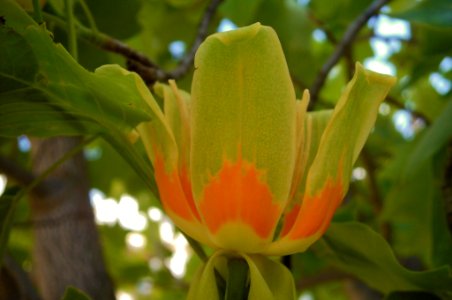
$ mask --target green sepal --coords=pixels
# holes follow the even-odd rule
[[[229,259],[237,259],[237,257],[241,257],[247,262],[249,271],[249,291],[247,300],[295,300],[295,290],[293,278],[291,272],[284,266],[280,263],[262,255],[250,255],[235,253],[219,250],[210,257],[206,264],[200,268],[191,284],[187,300],[209,299],[218,300],[222,298],[219,293],[215,273],[219,273],[224,279],[229,277],[227,265]]]

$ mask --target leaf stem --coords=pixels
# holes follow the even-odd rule
[[[246,300],[248,297],[249,287],[248,282],[248,278],[249,268],[247,262],[242,258],[234,257],[229,259],[227,264],[229,272],[226,290],[225,300]]]
[[[64,0],[65,12],[66,17],[67,21],[68,39],[68,43],[69,51],[74,59],[77,61],[78,59],[77,38],[75,29],[75,25],[73,11],[73,0]]]
[[[98,29],[93,16],[85,0],[78,0],[79,4],[80,4],[87,19],[90,29],[96,34],[98,33]]]
[[[35,17],[35,21],[39,24],[43,23],[43,19],[41,10],[40,1],[38,0],[33,0],[33,9]]]

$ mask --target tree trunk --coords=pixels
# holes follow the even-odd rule
[[[89,183],[87,177],[87,170],[83,155],[79,153],[59,166],[46,180],[46,184],[51,187],[44,193],[35,193],[30,197],[34,226],[33,276],[44,300],[55,300],[60,299],[69,285],[79,288],[94,299],[115,299],[112,281],[107,273],[104,263],[97,230],[92,209],[89,202]],[[71,149],[79,145],[80,139],[76,138],[59,137],[50,139],[32,141],[33,172],[39,175]]]

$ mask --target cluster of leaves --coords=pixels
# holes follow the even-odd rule
[[[450,183],[452,119],[452,48],[450,42],[452,34],[451,4],[446,0],[426,0],[422,1],[394,0],[385,7],[385,15],[376,16],[364,27],[327,78],[313,107],[332,106],[351,75],[350,62],[359,61],[364,62],[375,55],[370,40],[399,45],[384,60],[393,67],[399,81],[382,112],[358,163],[367,176],[353,182],[348,196],[324,238],[305,253],[290,256],[292,270],[301,292],[309,292],[315,299],[346,298],[348,290],[343,283],[344,278],[361,280],[371,288],[394,299],[405,296],[404,292],[426,292],[443,298],[451,296],[452,240],[446,217],[451,205]],[[61,23],[55,21],[55,16],[65,18],[63,1],[49,0],[43,8],[47,22],[45,26],[37,23],[11,0],[0,0],[0,153],[26,165],[29,156],[17,150],[17,137],[23,135],[44,137],[62,135],[98,136],[102,138],[89,145],[86,152],[95,151],[102,154],[89,160],[92,185],[114,198],[126,193],[139,199],[140,209],[145,211],[151,206],[159,206],[149,164],[145,161],[139,145],[132,145],[128,138],[137,124],[151,118],[142,99],[142,89],[136,75],[114,66],[100,66],[111,62],[126,66],[125,58],[101,48],[106,35],[119,39],[148,56],[163,69],[170,70],[179,63],[180,58],[169,50],[173,42],[188,46],[196,39],[198,25],[210,2],[203,0],[177,0],[87,1],[93,18],[87,18],[86,10],[77,2],[73,10],[79,23],[91,26],[87,31],[99,39],[91,38],[82,30],[78,30],[78,63],[58,42],[67,45],[68,35]],[[225,0],[220,6],[208,29],[213,33],[226,19],[240,27],[258,21],[275,29],[282,43],[298,95],[314,83],[322,66],[339,44],[348,27],[372,2],[368,0],[362,1]],[[186,276],[182,280],[174,278],[167,269],[152,272],[147,265],[152,257],[163,261],[173,253],[159,240],[157,224],[151,222],[144,233],[148,239],[148,245],[138,252],[131,252],[124,242],[127,231],[118,225],[100,227],[109,267],[120,289],[132,289],[141,280],[152,280],[153,286],[152,299],[178,299],[186,292],[187,284],[200,261],[195,255],[191,258]],[[32,245],[29,230],[11,225],[28,218],[30,208],[9,189],[2,197],[0,203],[0,254],[7,247],[24,266],[30,259]],[[406,36],[380,36],[375,27],[379,20],[388,17],[406,20],[411,32]],[[394,119],[403,111],[410,122],[407,127],[412,134],[408,137],[396,129]],[[192,73],[188,72],[179,82],[179,86],[189,91]],[[440,77],[446,90],[438,89],[435,80]],[[76,291],[70,291],[67,299],[79,299]]]

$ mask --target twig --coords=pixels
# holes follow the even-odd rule
[[[184,76],[190,69],[193,65],[194,57],[198,48],[207,36],[208,32],[208,28],[213,18],[218,7],[224,0],[212,0],[205,12],[198,28],[196,37],[190,50],[184,57],[176,68],[171,71],[165,71],[145,55],[123,43],[103,33],[93,31],[80,24],[75,24],[76,30],[80,37],[97,46],[107,51],[119,54],[127,59],[129,69],[136,72],[148,83],[152,83],[156,81],[165,81],[169,79],[178,79]],[[55,24],[63,29],[67,28],[66,22],[58,17],[44,12],[44,19]]]
[[[193,64],[194,59],[196,52],[201,44],[207,36],[208,32],[208,28],[218,7],[224,0],[212,0],[206,10],[199,26],[198,27],[197,35],[193,44],[190,51],[186,54],[177,68],[169,73],[170,77],[175,79],[179,78],[186,74]]]
[[[423,120],[426,125],[430,125],[431,123],[427,116],[421,112],[419,111],[407,109],[414,117],[418,118]],[[403,104],[393,97],[389,95],[386,98],[386,102],[398,108],[405,109],[407,108],[403,105]]]
[[[375,0],[347,29],[342,39],[338,45],[333,53],[328,60],[323,66],[319,73],[310,90],[311,100],[309,105],[311,109],[315,104],[317,100],[320,91],[324,84],[329,73],[339,60],[353,41],[361,29],[373,15],[374,15],[386,4],[392,0]]]
[[[95,45],[107,51],[119,54],[128,59],[136,61],[143,65],[155,68],[159,67],[143,54],[136,50],[131,48],[127,45],[103,33],[93,31],[86,27],[76,22],[75,26],[78,36]],[[62,29],[66,29],[67,25],[65,21],[59,17],[44,12],[43,14],[45,21],[53,23]]]
[[[156,81],[165,81],[169,79],[178,79],[182,77],[193,67],[193,63],[196,52],[201,44],[207,36],[208,32],[208,28],[218,7],[222,2],[224,0],[212,0],[212,1],[207,8],[198,27],[197,35],[190,50],[184,57],[179,64],[174,70],[166,72],[154,64],[153,66],[141,65],[141,66],[134,60],[127,61],[129,69],[136,72],[148,83],[152,83]]]
[[[14,181],[20,185],[25,187],[31,184],[36,178],[36,176],[15,162],[3,156],[0,156],[0,171],[6,175],[10,179]],[[33,190],[33,192],[41,195],[47,193],[49,187],[46,181],[42,181],[41,183],[36,186]]]

